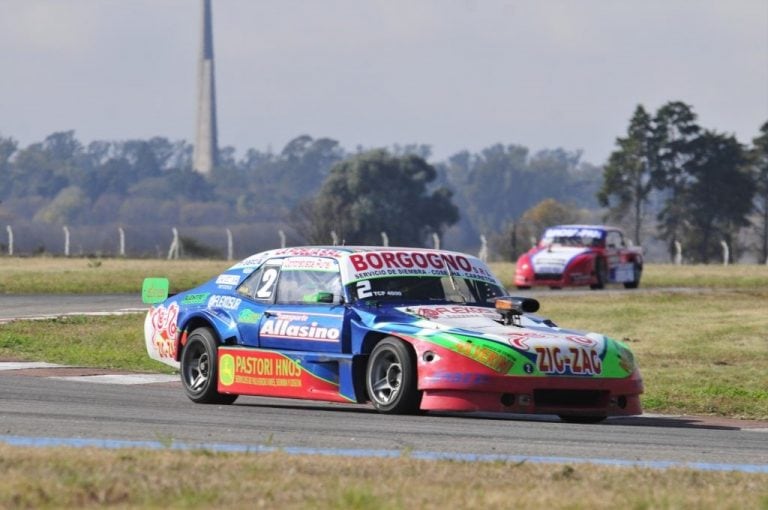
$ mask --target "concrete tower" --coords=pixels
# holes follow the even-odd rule
[[[202,14],[202,37],[198,65],[198,81],[197,124],[193,164],[195,170],[204,175],[210,175],[217,161],[217,130],[213,42],[211,0],[201,0]]]

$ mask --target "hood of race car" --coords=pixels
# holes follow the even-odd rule
[[[584,376],[604,378],[625,378],[635,370],[634,356],[626,345],[598,333],[588,333],[560,328],[543,318],[530,315],[520,315],[518,325],[505,325],[501,323],[501,315],[494,308],[456,304],[426,305],[391,305],[378,304],[358,310],[363,323],[369,328],[384,333],[437,345],[473,359],[497,372],[509,375],[548,376]]]
[[[437,332],[453,332],[485,338],[521,351],[536,353],[536,348],[558,348],[566,350],[577,345],[595,350],[601,354],[605,349],[607,340],[604,335],[596,333],[585,333],[557,328],[523,317],[521,326],[508,326],[500,323],[501,315],[493,308],[449,304],[400,307],[395,309],[400,312],[418,318],[409,325],[420,328],[419,334],[428,336]]]
[[[539,317],[526,315],[520,316],[520,325],[505,325],[499,322],[502,316],[493,308],[455,304],[440,305],[380,306],[363,320],[373,329],[386,333],[438,345],[471,358],[498,372],[509,375],[558,376],[582,376],[620,378],[628,376],[634,368],[634,358],[629,350],[619,342],[610,339],[601,334],[562,329]]]
[[[550,246],[541,249],[530,255],[531,264],[535,273],[563,273],[567,265],[576,257],[589,251],[589,248],[579,247],[555,246]]]

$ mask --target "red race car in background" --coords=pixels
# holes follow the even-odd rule
[[[547,286],[554,288],[589,285],[593,289],[602,289],[608,283],[622,283],[625,288],[632,289],[639,287],[643,266],[642,248],[628,246],[622,231],[615,227],[596,225],[562,225],[548,228],[537,245],[519,258],[516,265],[515,284],[518,289],[528,289],[534,286]]]

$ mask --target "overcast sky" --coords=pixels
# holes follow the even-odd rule
[[[475,152],[494,143],[521,144],[534,151],[558,147],[584,151],[583,160],[602,165],[639,102],[652,112],[668,100],[681,100],[693,106],[703,127],[735,135],[748,144],[768,117],[768,0],[213,0],[213,9],[220,146],[234,146],[240,155],[248,148],[279,150],[299,134],[337,139],[346,149],[416,143],[432,145],[436,161],[465,148]],[[194,140],[196,72],[201,20],[200,0],[0,0],[0,135],[15,138],[23,147],[56,131],[74,129],[82,142],[163,136],[175,140]]]

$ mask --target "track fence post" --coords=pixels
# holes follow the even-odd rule
[[[173,227],[172,229],[173,237],[169,250],[167,258],[168,260],[177,259],[179,258],[179,236],[177,228]]]
[[[64,246],[64,253],[65,257],[69,257],[70,255],[70,232],[69,228],[66,225],[62,227],[64,234],[65,241]]]
[[[486,262],[487,262],[488,256],[488,248],[487,239],[486,237],[483,233],[480,237],[481,243],[481,248],[478,257],[481,261]]]
[[[233,259],[233,236],[230,228],[226,228],[227,240],[227,260],[229,261]]]
[[[119,256],[121,257],[125,257],[125,233],[123,228],[119,226],[118,230],[119,240]]]
[[[720,243],[722,248],[723,264],[724,266],[728,266],[730,258],[730,252],[729,247],[726,241],[722,239]]]
[[[14,250],[14,239],[13,230],[11,226],[12,225],[7,225],[6,228],[8,236],[8,254],[9,256],[13,256]]]

